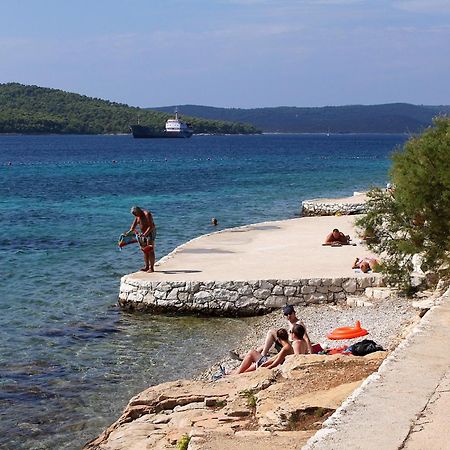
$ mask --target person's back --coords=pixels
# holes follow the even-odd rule
[[[371,270],[376,272],[378,269],[379,263],[377,259],[373,257],[366,257],[362,258],[356,258],[356,259],[352,267],[354,269],[360,269],[363,273],[367,273]]]
[[[305,354],[309,353],[308,347],[307,343],[304,338],[305,332],[305,328],[300,324],[295,324],[292,328],[291,332],[293,338],[292,343],[292,347],[295,354]]]

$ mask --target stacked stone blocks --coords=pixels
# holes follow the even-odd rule
[[[348,215],[363,214],[365,211],[365,203],[333,203],[321,202],[317,200],[307,200],[302,202],[302,216],[329,216],[339,214],[344,215]]]
[[[266,313],[287,304],[304,305],[332,303],[346,303],[347,296],[358,295],[363,295],[366,288],[382,286],[382,280],[379,274],[359,277],[347,278],[318,278],[291,280],[218,281],[150,281],[124,276],[121,280],[119,303],[123,309],[144,311],[153,313],[172,312],[191,314],[226,316],[248,316]]]

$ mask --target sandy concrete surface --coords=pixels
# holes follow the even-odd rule
[[[450,358],[449,354],[450,342],[450,288],[441,299],[441,303],[432,308],[410,334],[383,363],[378,372],[369,377],[359,390],[355,391],[339,409],[324,423],[324,427],[302,448],[306,450],[345,450],[350,449],[373,450],[386,449],[433,450],[450,448],[450,428],[448,416],[450,409]]]
[[[136,272],[130,277],[138,279],[161,281],[166,280],[170,281],[241,280],[270,279],[298,279],[305,278],[370,276],[356,272],[351,267],[356,257],[369,255],[367,249],[360,244],[354,228],[354,221],[359,216],[325,216],[323,217],[309,217],[256,224],[225,230],[197,238],[181,246],[158,263],[155,273]],[[349,234],[356,246],[349,245],[338,247],[322,246],[325,238],[336,227],[345,234]]]
[[[408,450],[438,449],[447,450],[450,448],[450,421],[448,417],[450,410],[450,368],[449,368],[434,393],[431,397],[426,407],[412,429],[410,434],[406,440],[404,448]]]

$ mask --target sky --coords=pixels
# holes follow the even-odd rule
[[[319,106],[402,102],[432,105],[450,104],[450,0],[76,0],[0,0],[0,83],[16,82],[54,88],[141,107],[191,104],[221,107],[247,108],[281,106]]]

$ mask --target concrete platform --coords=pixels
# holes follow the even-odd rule
[[[197,281],[216,280],[220,281],[231,280],[288,279],[330,277],[364,277],[364,274],[357,274],[351,267],[356,257],[368,255],[367,249],[359,243],[354,227],[354,222],[358,216],[326,216],[322,217],[307,217],[288,220],[269,222],[225,230],[195,239],[181,246],[158,263],[155,273],[136,272],[127,277],[131,279],[153,281]],[[356,246],[331,247],[321,245],[334,227],[351,236]]]
[[[355,216],[302,218],[257,224],[226,230],[197,238],[181,246],[159,262],[154,273],[138,272],[122,277],[119,295],[119,304],[123,309],[144,311],[152,313],[178,313],[214,315],[253,315],[268,312],[285,304],[301,305],[345,302],[348,295],[361,295],[367,287],[382,285],[381,274],[364,274],[351,269],[356,257],[367,255],[367,250],[359,244],[336,247],[322,245],[327,235],[336,227],[357,241],[354,225]]]

